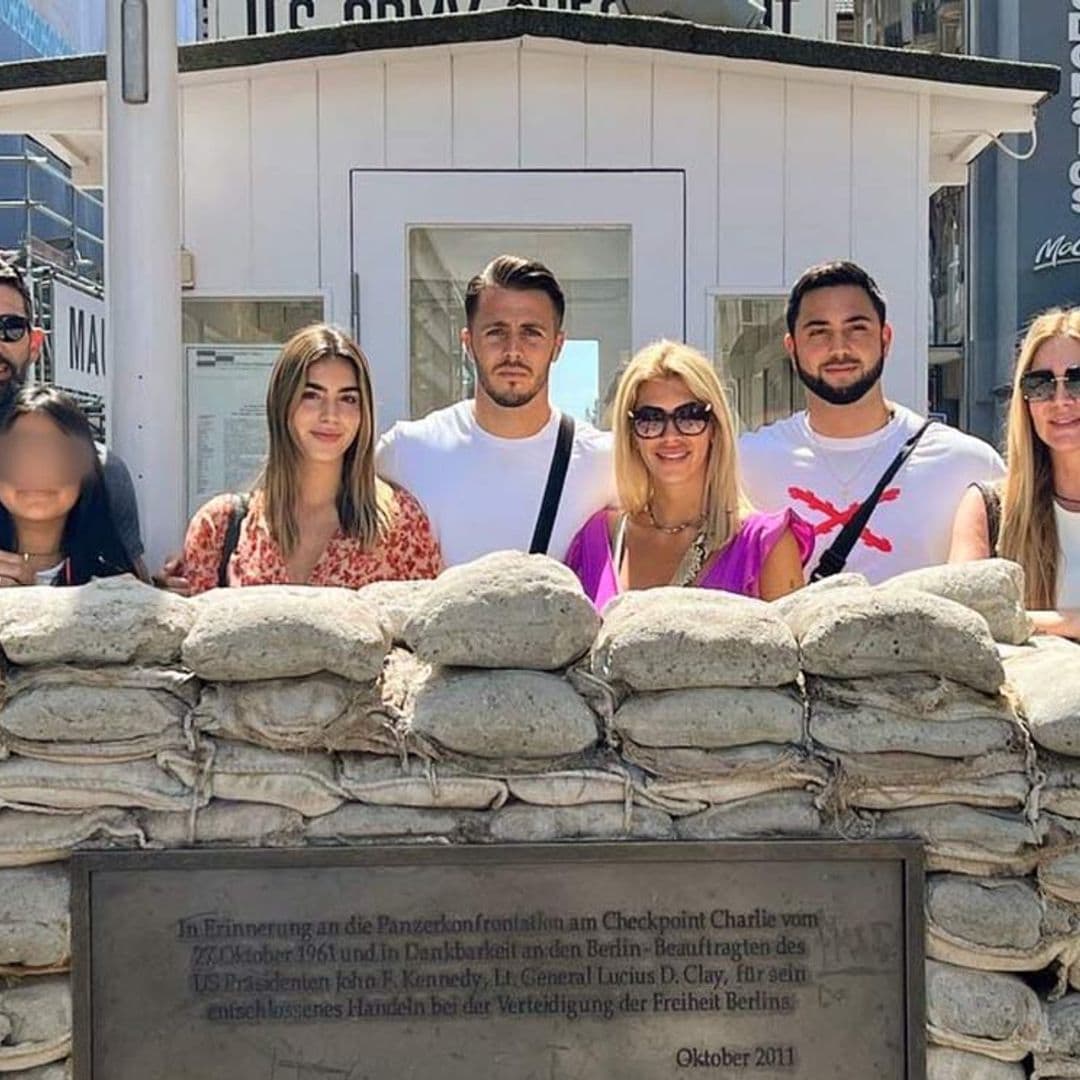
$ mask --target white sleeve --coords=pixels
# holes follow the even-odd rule
[[[397,452],[396,435],[399,427],[395,424],[379,438],[375,450],[375,466],[377,475],[386,480],[401,486],[400,469]]]

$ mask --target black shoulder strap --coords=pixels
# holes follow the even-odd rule
[[[843,527],[833,543],[823,552],[815,569],[810,576],[811,582],[834,575],[842,571],[854,546],[867,524],[887,486],[910,455],[933,420],[927,420],[904,444],[884,472],[873,490]]]
[[[529,549],[531,554],[547,554],[553,527],[560,503],[572,450],[575,428],[574,419],[564,413],[561,418],[544,494]]]
[[[228,587],[228,568],[230,560],[237,547],[242,524],[247,514],[250,503],[250,495],[246,493],[231,495],[232,502],[218,569],[218,587]]]
[[[987,534],[989,547],[991,554],[996,553],[1000,533],[1001,517],[1001,489],[997,484],[991,483],[976,482],[974,486],[978,489],[983,499],[987,521]]]

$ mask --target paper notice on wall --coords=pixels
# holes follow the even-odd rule
[[[248,490],[259,473],[268,448],[265,400],[270,371],[280,350],[278,345],[219,345],[199,344],[186,347],[188,464],[188,513],[190,517],[208,499],[219,493]]]

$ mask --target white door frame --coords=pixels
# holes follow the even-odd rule
[[[633,349],[659,337],[685,338],[686,317],[686,219],[685,172],[679,170],[419,170],[352,169],[350,211],[353,328],[372,364],[380,428],[409,416],[410,384],[407,237],[409,227],[444,225],[505,228],[629,226],[631,230],[631,344]]]

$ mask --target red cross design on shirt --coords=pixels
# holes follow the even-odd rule
[[[842,510],[836,507],[831,501],[821,498],[809,490],[796,487],[789,487],[788,494],[791,498],[806,505],[811,510],[823,515],[823,520],[814,524],[815,535],[824,535],[844,526],[859,509],[861,503],[857,501]],[[867,526],[861,533],[860,540],[864,545],[885,553],[893,552],[893,544],[889,538],[875,533]],[[901,490],[898,486],[884,490],[880,498],[880,502],[894,501],[900,496]]]

